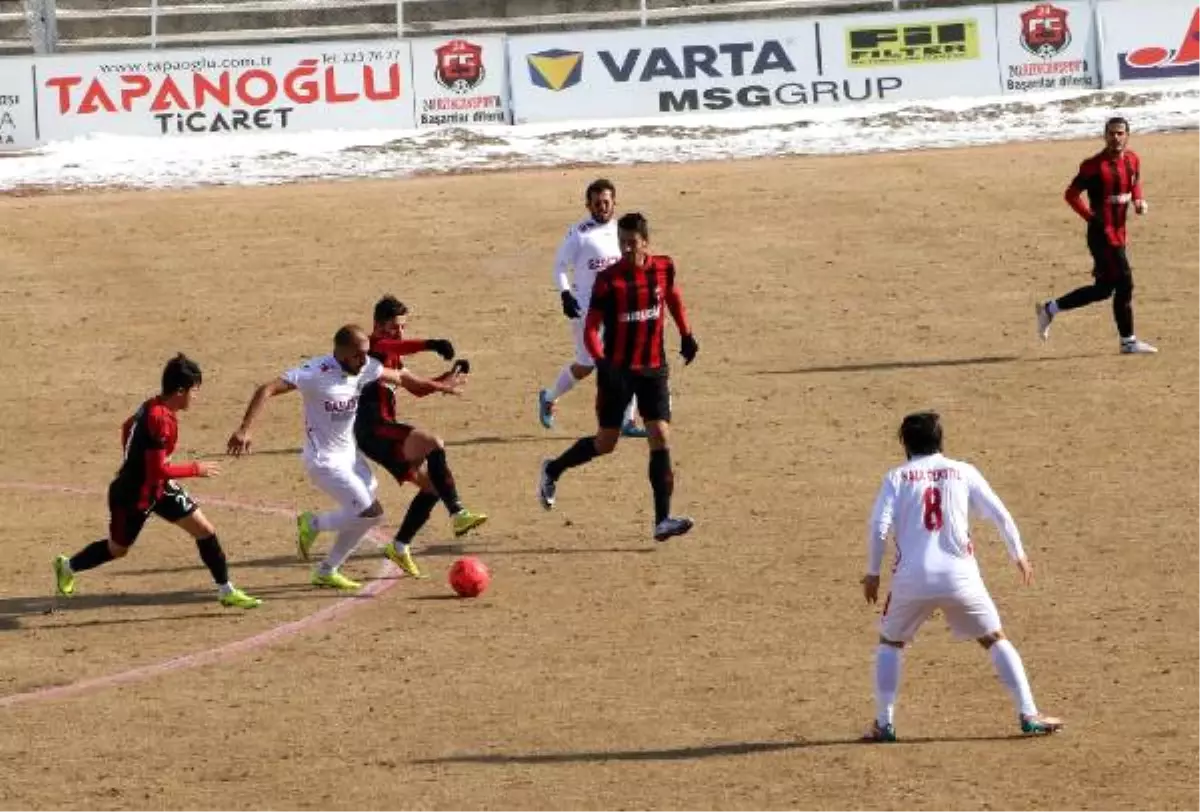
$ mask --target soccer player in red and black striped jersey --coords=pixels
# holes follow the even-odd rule
[[[1149,208],[1142,191],[1140,159],[1128,146],[1129,126],[1126,118],[1114,117],[1107,121],[1105,131],[1106,148],[1081,163],[1079,170],[1064,194],[1066,201],[1087,223],[1087,244],[1094,260],[1093,284],[1079,288],[1057,299],[1039,303],[1036,307],[1039,337],[1047,340],[1051,323],[1058,313],[1112,298],[1114,318],[1120,338],[1120,352],[1127,354],[1156,353],[1157,349],[1135,336],[1132,305],[1133,279],[1126,251],[1127,240],[1126,225],[1128,206],[1132,203],[1137,214],[1144,214]]]
[[[555,505],[557,481],[565,471],[613,451],[620,436],[626,406],[634,396],[650,437],[649,475],[655,504],[654,538],[659,541],[687,533],[693,526],[692,518],[670,516],[673,478],[669,447],[671,404],[665,343],[665,309],[669,311],[681,334],[681,355],[689,365],[699,350],[690,327],[671,257],[648,253],[649,231],[647,220],[639,213],[628,213],[618,220],[618,234],[622,258],[596,277],[585,325],[585,344],[596,362],[598,434],[580,439],[558,458],[543,462],[539,483],[539,498],[547,511]]]
[[[409,481],[419,488],[392,542],[385,547],[385,554],[404,571],[416,578],[424,577],[411,555],[409,547],[412,540],[428,520],[436,504],[441,501],[451,515],[455,535],[460,536],[483,524],[488,516],[464,508],[459,498],[454,478],[447,464],[444,443],[440,437],[398,419],[395,389],[380,381],[366,385],[362,393],[355,422],[355,435],[359,448],[365,456],[387,470],[399,484]],[[456,355],[452,343],[445,339],[408,339],[402,334],[409,309],[393,295],[386,295],[376,303],[373,316],[374,327],[370,337],[370,354],[388,368],[398,369],[404,366],[403,357],[425,350],[434,351],[447,361]],[[412,376],[401,385],[417,398],[440,391],[443,385],[464,385],[470,364],[462,358],[449,370],[431,381]]]
[[[202,373],[197,363],[180,353],[165,364],[162,375],[161,394],[144,402],[122,426],[123,462],[108,491],[110,518],[108,538],[91,543],[71,558],[61,555],[54,560],[57,593],[66,597],[74,594],[76,574],[125,556],[136,540],[149,516],[154,514],[188,532],[195,540],[200,557],[218,586],[219,600],[222,605],[243,608],[256,608],[262,601],[237,589],[229,580],[227,562],[213,526],[189,494],[174,480],[195,477],[212,477],[219,474],[219,467],[213,462],[171,463],[170,458],[176,447],[178,436],[177,412],[189,409],[202,382]]]

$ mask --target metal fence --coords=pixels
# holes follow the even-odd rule
[[[980,0],[728,0],[692,5],[663,5],[640,0],[637,8],[536,14],[517,16],[456,16],[448,0],[253,0],[194,2],[163,0],[128,0],[129,4],[100,9],[92,6],[113,4],[79,0],[6,0],[0,7],[0,29],[0,53],[52,53],[65,50],[82,51],[306,41],[324,39],[372,39],[431,34],[549,30],[605,26],[650,25],[661,22],[763,16],[785,16],[828,12],[900,10],[906,8],[968,5]],[[445,19],[410,20],[405,7],[414,5],[446,5],[450,10]],[[297,13],[328,12],[329,22],[289,26],[286,16]],[[237,20],[249,16],[279,15],[279,24],[241,26]],[[371,21],[345,24],[337,22],[338,13],[370,14]],[[171,29],[186,28],[190,30],[162,32],[163,20],[171,20]],[[59,28],[70,28],[70,35],[59,38]],[[125,29],[118,34],[104,32],[115,26]]]

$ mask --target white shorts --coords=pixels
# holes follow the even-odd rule
[[[585,366],[591,368],[595,366],[595,360],[588,351],[584,339],[584,330],[585,324],[583,318],[569,320],[573,337],[575,352],[574,363],[578,365]]]
[[[886,600],[880,623],[880,636],[895,642],[911,642],[924,622],[940,608],[951,631],[958,639],[976,639],[1000,630],[1001,622],[996,606],[982,583],[963,586],[954,592],[935,596],[904,590],[890,592]]]
[[[333,463],[307,463],[306,468],[313,483],[337,502],[339,506],[345,510],[351,510],[356,514],[361,513],[374,503],[378,487],[378,482],[366,459],[359,453],[353,462]]]

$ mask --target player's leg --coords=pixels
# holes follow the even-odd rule
[[[1050,325],[1058,313],[1080,308],[1108,298],[1113,295],[1117,276],[1116,257],[1104,234],[1088,233],[1088,246],[1093,259],[1093,284],[1078,288],[1059,298],[1046,301],[1037,305],[1038,332],[1043,341],[1047,338]]]
[[[225,606],[247,609],[260,606],[262,601],[236,588],[229,578],[227,561],[214,527],[187,492],[175,482],[169,482],[162,497],[156,503],[153,510],[155,514],[179,527],[194,538],[200,559],[208,569],[218,589],[219,602]]]
[[[110,561],[124,557],[139,535],[148,516],[148,510],[141,509],[124,498],[110,487],[108,497],[110,519],[108,537],[88,544],[73,556],[69,558],[64,555],[57,556],[54,562],[57,594],[65,596],[71,596],[75,590],[76,574],[98,567]]]
[[[902,652],[905,645],[913,640],[922,625],[936,609],[936,604],[927,598],[892,589],[885,600],[880,621],[880,632],[875,661],[875,683],[876,717],[862,738],[866,741],[892,742],[897,740],[894,723],[895,709],[903,662]]]
[[[426,468],[428,480],[452,518],[455,536],[461,536],[486,522],[486,514],[471,511],[463,506],[458,494],[455,480],[447,462],[444,442],[440,437],[422,429],[407,426],[408,430],[402,442],[402,458],[411,466],[420,466],[423,461]]]
[[[595,435],[581,438],[555,459],[543,460],[539,476],[538,493],[540,502],[547,511],[555,505],[557,481],[566,470],[586,464],[596,457],[611,453],[617,445],[626,407],[633,393],[628,374],[622,371],[608,369],[597,376],[596,411],[599,429]]]
[[[335,541],[325,559],[314,569],[311,580],[315,586],[349,590],[357,590],[362,585],[340,574],[340,568],[369,531],[383,520],[383,507],[375,498],[378,484],[367,462],[361,455],[353,461],[333,466],[315,466],[310,469],[310,475],[314,483],[339,504],[338,514],[349,516],[336,531]]]
[[[296,540],[298,554],[301,560],[308,561],[311,557],[311,549],[320,533],[325,532],[338,532],[357,520],[360,509],[346,506],[338,500],[338,508],[320,513],[309,511],[303,512],[297,516],[297,533]],[[385,468],[393,453],[393,443],[385,437],[377,438],[372,434],[356,433],[356,444],[363,455]],[[316,485],[324,491],[324,486],[318,482],[310,469],[310,477]]]
[[[674,485],[674,478],[670,450],[670,434],[671,402],[668,377],[664,374],[660,376],[638,376],[634,378],[634,391],[638,399],[639,409],[648,431],[650,448],[648,474],[651,485],[655,510],[654,539],[659,542],[691,531],[694,521],[688,516],[672,516],[670,511]]]
[[[406,470],[404,480],[414,483],[420,489],[414,497],[392,541],[387,544],[384,549],[385,555],[406,573],[415,578],[426,578],[411,555],[411,542],[428,521],[440,499],[424,471],[410,469],[405,465]]]
[[[1000,680],[1012,697],[1017,710],[1022,731],[1028,734],[1052,733],[1063,725],[1061,720],[1039,714],[1020,655],[1003,632],[999,615],[993,600],[981,582],[967,585],[940,606],[952,632],[960,639],[975,639],[989,654]]]
[[[1132,275],[1125,248],[1116,248],[1118,269],[1113,299],[1113,310],[1114,318],[1120,338],[1120,352],[1124,354],[1152,354],[1157,352],[1156,348],[1147,342],[1139,340],[1134,333],[1134,321],[1132,305],[1134,285]]]
[[[582,319],[574,319],[570,322],[574,347],[574,360],[560,370],[553,386],[539,391],[539,419],[544,428],[552,428],[554,424],[554,416],[557,400],[571,390],[577,383],[590,375],[594,368],[594,362],[584,343],[584,323]]]

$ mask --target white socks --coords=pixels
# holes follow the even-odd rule
[[[553,387],[549,390],[550,400],[556,400],[573,388],[577,382],[571,371],[572,364],[568,364],[560,370],[559,374]]]
[[[337,533],[336,539],[326,558],[319,566],[320,575],[329,575],[340,567],[353,552],[369,530],[381,523],[383,519],[383,514],[371,517],[356,516]]]
[[[342,509],[318,514],[314,517],[313,525],[318,532],[324,532],[339,531],[349,526],[349,523],[358,518],[358,512],[353,509]]]
[[[636,396],[631,398],[630,402],[625,413],[623,422],[627,425],[635,422],[637,415],[637,402]]]
[[[877,707],[877,723],[881,728],[893,724],[895,700],[899,685],[902,660],[902,649],[892,646],[881,644],[877,647],[875,682],[875,688]]]
[[[1059,308],[1056,300],[1051,300],[1046,303],[1046,311],[1051,317],[1055,316],[1059,312]]]
[[[1009,691],[1018,707],[1019,713],[1025,716],[1037,716],[1037,710],[1020,655],[1009,640],[1003,639],[993,644],[989,650],[991,658],[1000,679]]]

